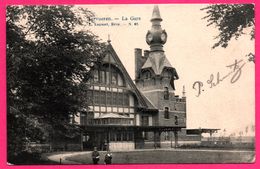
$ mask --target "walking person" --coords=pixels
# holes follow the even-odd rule
[[[106,163],[104,164],[111,164],[112,162],[112,153],[108,150],[105,156],[104,162]]]
[[[92,156],[93,164],[98,164],[100,157],[100,155],[98,151],[97,152],[97,147],[94,147],[94,151],[92,152]]]

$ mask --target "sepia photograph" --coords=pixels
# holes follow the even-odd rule
[[[6,34],[7,134],[7,165],[64,165],[75,164],[80,165],[147,164],[249,164],[255,162],[255,21],[255,4],[214,4],[137,4],[39,5],[6,5]]]

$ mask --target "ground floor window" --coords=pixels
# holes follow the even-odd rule
[[[148,132],[144,132],[142,133],[144,140],[148,140]]]
[[[170,132],[164,132],[164,137],[166,141],[170,140]]]
[[[134,141],[133,136],[133,132],[125,131],[119,131],[117,132],[110,132],[110,141]]]

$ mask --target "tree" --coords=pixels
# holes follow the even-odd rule
[[[219,34],[214,38],[219,40],[214,44],[213,48],[215,48],[219,46],[225,48],[228,46],[229,41],[233,38],[237,39],[242,35],[249,34],[251,38],[251,40],[255,39],[255,23],[254,4],[216,4],[214,5],[210,5],[202,9],[202,10],[206,10],[207,15],[202,19],[207,19],[208,24],[207,26],[213,25],[217,27],[219,31]],[[255,54],[252,53],[248,54],[249,60],[254,62],[254,55]],[[248,34],[246,29],[246,28],[250,29]]]
[[[245,128],[246,137],[247,136],[248,130],[249,127],[247,125]]]
[[[251,125],[251,132],[255,132],[255,125]]]
[[[20,145],[24,144],[27,141],[43,140],[48,132],[52,130],[58,130],[66,135],[71,135],[72,133],[67,133],[72,126],[68,123],[70,116],[75,114],[88,106],[86,98],[87,85],[85,82],[90,76],[89,70],[102,56],[104,44],[99,41],[98,37],[89,31],[78,31],[90,22],[89,17],[94,17],[93,13],[86,9],[78,8],[71,6],[9,6],[7,9],[7,19],[6,23],[7,31],[7,61],[8,111],[7,115],[8,131],[8,153],[11,156],[24,150]],[[20,128],[17,126],[24,126]]]

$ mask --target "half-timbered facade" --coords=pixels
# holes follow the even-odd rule
[[[170,63],[164,53],[163,46],[166,43],[167,37],[166,31],[162,29],[160,23],[162,20],[158,6],[154,6],[151,22],[153,27],[148,32],[146,36],[146,43],[150,46],[150,50],[145,50],[143,55],[141,49],[135,49],[135,83],[133,82],[117,54],[113,48],[110,40],[108,41],[103,59],[90,70],[92,75],[88,82],[89,86],[87,97],[89,107],[84,111],[75,116],[73,121],[83,129],[79,144],[82,150],[92,149],[96,147],[100,150],[128,150],[140,148],[153,148],[162,147],[164,142],[171,143],[170,147],[178,144],[178,140],[186,137],[185,131],[186,125],[186,99],[184,89],[182,97],[175,95],[175,90],[174,81],[179,78],[176,70]]]
[[[176,147],[182,144],[200,144],[202,133],[209,133],[211,137],[213,133],[218,131],[218,129],[186,129],[186,103],[185,90],[184,85],[181,96],[177,95],[178,91],[176,91],[174,81],[180,79],[176,69],[172,66],[164,52],[163,47],[167,40],[167,35],[166,31],[162,29],[161,24],[162,19],[157,5],[153,10],[151,21],[152,25],[150,30],[146,33],[146,43],[150,46],[150,50],[144,50],[136,48],[134,53],[135,57],[135,83],[133,82],[114,49],[109,39],[103,57],[100,62],[96,63],[90,71],[91,76],[88,81],[87,100],[88,107],[83,110],[71,118],[71,122],[81,128],[81,134],[71,138],[66,138],[58,136],[52,138],[52,148],[62,150],[93,150],[94,146],[101,150],[122,151],[145,148]]]
[[[127,150],[152,146],[153,148],[161,147],[162,141],[168,141],[173,138],[176,146],[177,145],[178,133],[181,129],[186,127],[186,98],[177,96],[175,94],[174,80],[179,78],[175,68],[173,68],[165,55],[163,49],[163,44],[166,43],[167,36],[166,31],[161,29],[160,21],[162,21],[158,6],[155,5],[151,21],[152,23],[152,29],[148,31],[146,38],[147,42],[151,49],[145,52],[143,57],[141,49],[135,49],[136,74],[135,79],[136,83],[133,82],[112,46],[110,41],[108,41],[106,51],[101,62],[95,65],[91,72],[92,76],[89,81],[90,86],[88,92],[89,102],[89,106],[85,112],[81,112],[75,121],[85,130],[82,136],[82,149],[91,149],[95,146],[102,150],[108,149],[113,150]]]

